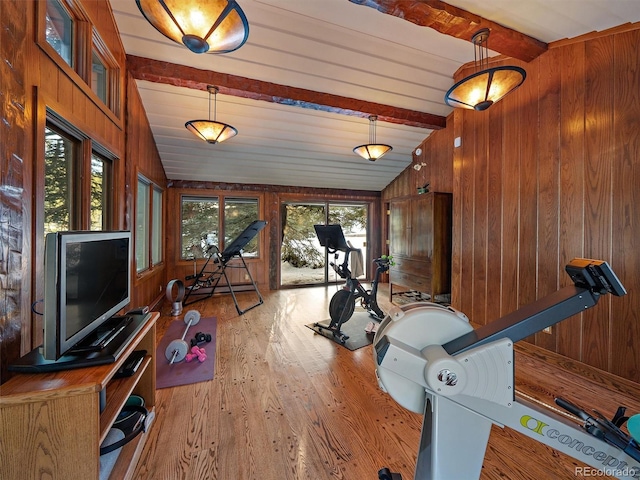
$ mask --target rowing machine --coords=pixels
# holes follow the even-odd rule
[[[374,355],[379,386],[402,406],[424,416],[414,480],[439,480],[479,478],[492,424],[509,427],[607,474],[621,478],[640,479],[640,450],[637,440],[626,435],[610,421],[589,422],[579,415],[580,409],[561,399],[559,404],[586,422],[583,427],[556,413],[515,395],[513,344],[535,333],[596,305],[601,295],[608,293],[618,296],[626,295],[624,287],[606,262],[586,259],[573,259],[565,269],[575,283],[474,331],[464,313],[436,304],[414,304],[392,308],[380,326],[374,340]],[[400,479],[385,468],[379,472],[379,479]],[[459,461],[463,451],[465,461]]]

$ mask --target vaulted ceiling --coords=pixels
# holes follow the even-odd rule
[[[162,36],[144,18],[133,0],[110,0],[128,58],[128,67],[136,81],[168,179],[335,188],[380,191],[412,161],[412,151],[435,129],[443,128],[451,109],[444,102],[444,94],[453,84],[453,74],[463,65],[474,60],[474,50],[469,38],[482,27],[491,28],[489,46],[491,55],[501,54],[528,62],[546,50],[548,43],[640,20],[639,0],[452,0],[446,3],[435,0],[238,0],[250,24],[249,38],[244,46],[228,55],[196,54]],[[209,109],[207,85],[218,86],[216,118],[239,129],[238,135],[223,143],[210,145],[198,139],[183,126],[187,120],[207,118]],[[391,144],[394,149],[376,162],[368,162],[352,152],[353,147],[368,142],[370,114],[377,114],[377,142]]]

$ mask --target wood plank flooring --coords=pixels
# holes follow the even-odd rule
[[[371,345],[352,352],[312,332],[304,324],[328,318],[328,303],[336,287],[315,287],[268,292],[264,294],[265,303],[241,316],[237,314],[230,295],[219,296],[188,306],[199,310],[203,316],[218,317],[215,374],[213,381],[158,390],[156,402],[157,415],[135,474],[135,479],[172,480],[292,480],[313,479],[375,480],[380,468],[386,466],[407,480],[413,479],[422,417],[405,410],[379,389],[375,377]],[[568,361],[562,357],[523,344],[517,345],[516,372],[518,390],[548,402],[559,394],[579,404],[612,415],[619,404],[628,405],[630,414],[640,412],[638,385]],[[511,430],[493,427],[482,473],[482,479],[576,479],[574,460]],[[165,305],[157,327],[158,342],[173,319],[169,314],[171,305]],[[389,307],[387,285],[378,293],[383,310]],[[253,301],[252,294],[239,294],[240,305]]]

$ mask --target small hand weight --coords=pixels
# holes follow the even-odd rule
[[[200,332],[195,333],[195,337],[191,339],[190,343],[192,347],[196,346],[201,344],[211,342],[212,338],[211,334]]]

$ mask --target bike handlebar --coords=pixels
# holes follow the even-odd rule
[[[386,271],[388,270],[390,266],[394,266],[395,264],[391,256],[387,256],[385,255],[383,256],[375,259],[374,262],[378,267],[384,269],[381,271]]]

